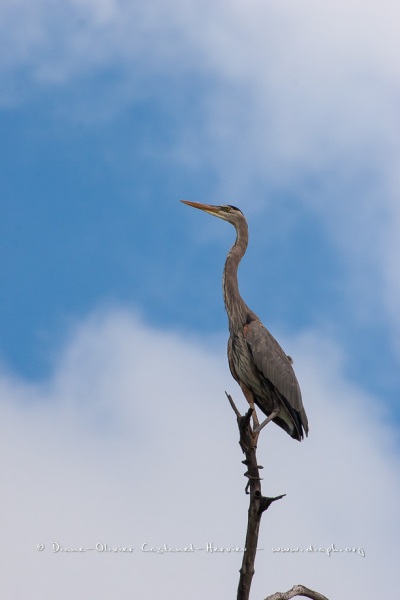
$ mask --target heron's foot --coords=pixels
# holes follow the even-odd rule
[[[252,429],[250,429],[250,433],[251,445],[252,448],[256,449],[260,432],[257,427]]]

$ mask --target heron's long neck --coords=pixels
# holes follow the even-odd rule
[[[239,264],[246,251],[248,243],[248,229],[247,224],[244,220],[236,227],[237,236],[234,244],[228,254],[225,264],[223,275],[223,290],[225,306],[228,316],[230,330],[236,326],[242,326],[246,323],[248,316],[251,312],[241,297],[239,292],[237,272]]]

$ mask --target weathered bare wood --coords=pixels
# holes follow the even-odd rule
[[[299,596],[306,597],[312,600],[328,600],[325,596],[302,585],[296,585],[287,592],[278,592],[265,598],[265,600],[289,600],[294,597]]]
[[[259,533],[259,529],[262,515],[274,501],[281,499],[283,495],[272,498],[262,496],[260,471],[263,467],[257,464],[256,449],[257,440],[259,434],[254,434],[250,422],[254,410],[251,407],[243,417],[236,407],[230,395],[227,394],[228,399],[236,415],[240,436],[240,445],[245,455],[245,459],[243,462],[247,468],[245,475],[248,479],[245,491],[250,496],[248,514],[248,521],[244,554],[240,574],[237,596],[237,600],[248,600],[249,598],[254,569]]]
[[[262,495],[260,471],[263,467],[257,463],[256,451],[259,432],[255,434],[250,423],[253,416],[253,426],[259,424],[254,409],[250,408],[244,416],[241,415],[230,395],[226,393],[228,399],[236,417],[240,435],[240,445],[246,459],[241,462],[248,468],[244,475],[248,480],[245,491],[249,496],[248,520],[245,545],[237,593],[237,600],[249,600],[251,586],[253,577],[261,519],[263,514],[274,501],[284,498],[285,494],[274,497],[266,497]],[[265,600],[288,600],[296,596],[304,596],[313,600],[329,600],[324,596],[301,585],[297,585],[287,592],[279,592],[267,597]]]

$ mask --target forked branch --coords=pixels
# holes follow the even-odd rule
[[[271,498],[262,496],[260,471],[263,467],[257,464],[256,449],[256,445],[259,434],[254,434],[250,422],[254,410],[250,407],[246,414],[242,416],[235,405],[230,395],[226,394],[231,405],[236,415],[240,436],[240,445],[245,455],[244,463],[248,469],[244,475],[249,479],[245,489],[246,493],[250,495],[248,514],[248,522],[244,554],[240,574],[237,596],[237,600],[248,600],[254,571],[254,567],[257,549],[259,530],[262,515],[274,501],[281,499],[284,495]]]
[[[236,416],[240,437],[240,445],[246,459],[242,461],[248,469],[244,475],[249,479],[244,492],[250,495],[246,538],[237,594],[237,600],[249,600],[256,556],[260,524],[262,515],[274,501],[283,498],[285,494],[274,497],[266,497],[262,496],[260,471],[263,467],[257,464],[256,450],[259,433],[254,433],[250,423],[253,415],[253,425],[258,423],[252,407],[242,417],[231,396],[225,393]],[[328,600],[326,597],[301,585],[297,585],[287,592],[279,592],[267,597],[265,600],[288,600],[296,596],[303,596],[315,600]]]

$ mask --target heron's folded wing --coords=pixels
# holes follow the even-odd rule
[[[302,401],[300,388],[291,364],[289,359],[279,344],[263,325],[260,321],[253,321],[244,327],[244,333],[247,344],[255,365],[258,370],[277,390],[288,402],[293,409],[299,412],[304,412]]]

